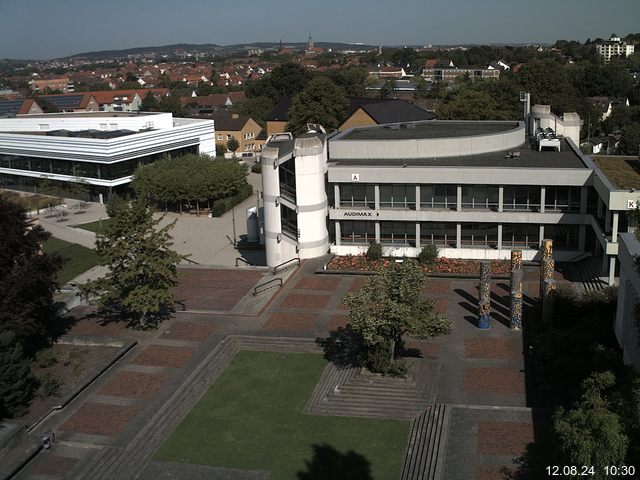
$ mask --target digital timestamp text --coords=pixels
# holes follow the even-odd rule
[[[606,477],[635,478],[636,470],[635,466],[622,465],[616,466],[618,465],[605,466],[598,469],[593,466],[584,466],[566,465],[562,466],[556,465],[546,466],[546,472],[549,477],[571,477],[582,476],[587,477],[596,475],[596,473],[604,473]]]

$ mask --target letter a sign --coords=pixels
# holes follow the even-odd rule
[[[352,183],[353,182],[359,182],[359,174],[357,173],[353,173],[351,176]]]

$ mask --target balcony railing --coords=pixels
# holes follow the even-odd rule
[[[294,202],[296,202],[296,189],[284,183],[280,183],[280,192],[282,197]]]
[[[297,226],[283,219],[282,222],[282,233],[297,241],[299,234],[299,232]]]

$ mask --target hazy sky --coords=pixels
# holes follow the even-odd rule
[[[378,45],[472,43],[516,43],[553,42],[558,39],[573,39],[583,41],[588,38],[607,37],[613,32],[623,35],[640,31],[640,0],[313,0],[6,0],[0,0],[0,58],[55,58],[82,52],[179,43],[206,43],[229,44],[268,41],[305,42],[310,29],[315,41],[361,42]]]

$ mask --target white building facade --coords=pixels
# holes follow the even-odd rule
[[[437,244],[442,256],[450,258],[508,259],[512,249],[523,250],[524,260],[536,260],[541,241],[546,238],[554,239],[554,257],[560,261],[569,261],[590,254],[602,257],[603,271],[608,271],[610,284],[615,280],[618,233],[628,230],[626,211],[634,208],[640,194],[632,191],[616,190],[590,158],[581,153],[577,145],[580,120],[574,113],[555,118],[547,109],[535,106],[532,112],[533,135],[527,136],[524,122],[477,122],[430,121],[357,128],[327,138],[326,177],[321,179],[321,159],[314,157],[314,189],[309,187],[296,169],[305,163],[303,151],[292,147],[297,140],[288,137],[286,148],[273,149],[276,142],[270,141],[265,148],[269,164],[263,165],[265,229],[267,233],[267,262],[271,267],[298,255],[303,258],[331,253],[344,255],[364,253],[372,242],[382,244],[384,255],[416,257],[427,244]],[[277,171],[295,158],[295,182]],[[307,206],[312,206],[315,216],[301,222]],[[310,241],[317,241],[313,249],[306,249],[307,233]],[[285,253],[281,245],[285,236],[289,245]],[[302,191],[304,199],[304,205],[297,200]],[[326,215],[323,206],[326,199]]]
[[[103,198],[115,188],[128,184],[138,165],[151,163],[167,155],[178,157],[187,153],[201,153],[215,156],[215,139],[214,122],[209,120],[173,118],[170,113],[95,113],[47,114],[0,119],[0,181],[5,187],[32,190],[38,180],[45,179],[56,182],[82,182],[91,186],[94,199]]]
[[[604,58],[605,63],[608,63],[612,57],[619,56],[624,56],[626,57],[634,53],[634,45],[622,42],[619,36],[613,34],[608,41],[603,42],[596,45],[597,52]]]

